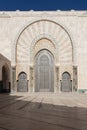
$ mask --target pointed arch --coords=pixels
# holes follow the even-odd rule
[[[72,90],[72,86],[71,77],[70,73],[65,71],[62,75],[62,77],[61,90],[63,92],[71,92]]]
[[[28,90],[28,85],[27,78],[27,74],[24,72],[20,72],[18,76],[18,80],[17,91],[20,92],[27,92]]]
[[[71,34],[69,29],[66,27],[64,26],[66,25],[61,24],[63,23],[53,21],[49,19],[37,19],[39,20],[34,20],[31,22],[30,22],[21,28],[14,41],[14,47],[11,47],[15,49],[13,52],[13,50],[11,51],[15,54],[13,54],[13,59],[16,60],[16,54],[15,50],[17,49],[17,45],[20,38],[24,31],[28,28],[36,23],[45,21],[46,22],[52,23],[58,26],[63,30],[64,30],[68,37],[70,41],[72,48],[72,53],[73,51],[72,58],[73,60],[74,52],[74,48],[73,50],[74,46],[74,41]],[[45,36],[49,35],[51,38],[52,36],[48,34],[47,34],[46,33],[45,31],[43,34],[40,35],[43,35],[43,38],[45,34],[47,35]],[[56,41],[56,40],[54,37],[53,39],[55,39],[54,41],[56,42],[54,43],[58,43],[58,41]],[[38,35],[37,37],[39,37]],[[33,42],[33,41],[32,40],[32,42]],[[31,44],[32,44],[32,43],[31,42]],[[15,61],[14,62],[15,64]]]

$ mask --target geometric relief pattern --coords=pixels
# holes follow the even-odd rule
[[[69,73],[68,72],[64,72],[62,75],[61,90],[63,92],[71,92],[72,90],[71,77]]]
[[[27,92],[28,90],[27,77],[26,73],[22,72],[21,72],[18,77],[18,84],[17,88],[18,92]]]
[[[52,51],[53,52],[55,48],[55,46],[49,39],[43,38],[39,40],[34,46],[34,50],[37,52],[42,49],[48,49],[49,51],[49,47]]]
[[[53,53],[54,56],[55,54],[54,55],[55,51],[55,46],[50,40],[43,38],[45,39],[41,39],[34,45],[33,50],[34,54],[33,57],[37,54],[35,53],[37,53],[41,50],[46,49]],[[33,60],[34,58],[31,59]]]
[[[62,63],[66,63],[71,64],[72,62],[72,48],[71,41],[67,32],[59,25],[51,21],[45,20],[40,20],[42,21],[38,21],[33,23],[25,28],[21,34],[18,40],[17,47],[17,63],[22,63],[29,62],[30,55],[34,52],[30,52],[29,51],[29,47],[31,51],[32,51],[31,44],[33,43],[35,42],[33,42],[35,38],[39,37],[40,35],[44,35],[46,34],[53,38],[54,40],[55,38],[56,43],[56,47],[60,49],[58,50],[59,58],[59,62]],[[34,46],[33,44],[32,46]]]
[[[54,76],[53,65],[54,67],[53,62],[53,58],[51,54],[51,53],[46,50],[42,50],[44,51],[40,51],[37,55],[35,59],[35,91],[38,92],[49,92],[47,91],[53,92],[54,84]]]
[[[77,91],[77,85],[78,87],[77,80],[78,80],[77,77],[78,77],[77,68],[75,65],[73,68],[73,90],[76,91]]]

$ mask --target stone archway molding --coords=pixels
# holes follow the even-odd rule
[[[16,56],[16,50],[17,42],[21,35],[24,30],[31,25],[37,22],[42,21],[48,21],[54,23],[59,26],[63,29],[64,29],[67,34],[68,35],[72,45],[73,52],[73,58],[74,56],[74,49],[73,48],[75,48],[75,43],[72,35],[69,29],[64,25],[58,21],[58,22],[52,20],[47,18],[48,19],[36,19],[30,22],[29,22],[20,29],[13,42],[12,51],[12,64],[14,65],[17,63],[15,62]],[[44,36],[46,34],[43,34],[43,38]]]

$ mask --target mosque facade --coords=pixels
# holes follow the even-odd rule
[[[87,91],[87,11],[73,11],[75,10],[67,11],[32,11],[34,10],[28,11],[20,11],[1,11],[0,14],[0,93],[5,92],[31,92],[29,93],[36,92],[56,92],[54,93],[61,92],[83,92]]]

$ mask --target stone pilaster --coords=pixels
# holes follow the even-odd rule
[[[30,92],[34,92],[34,87],[33,89],[34,84],[34,80],[33,71],[33,67],[30,67]]]
[[[75,65],[73,68],[73,91],[77,91],[78,88],[77,79],[78,81],[77,76],[78,78],[77,73],[77,67]]]
[[[56,87],[54,91],[55,92],[59,92],[59,66],[56,66],[55,69],[55,74],[54,72],[55,76]]]
[[[12,66],[11,69],[11,92],[16,92],[17,91],[16,80],[16,66]]]

